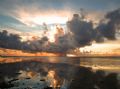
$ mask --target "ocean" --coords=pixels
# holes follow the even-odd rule
[[[72,57],[6,57],[2,58],[1,56],[0,61],[0,89],[120,89],[120,59],[119,57],[115,58],[92,58]]]

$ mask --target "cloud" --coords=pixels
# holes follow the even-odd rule
[[[4,48],[13,49],[21,49],[22,44],[21,43],[20,39],[22,39],[18,36],[20,35],[14,34],[7,34],[9,33],[5,30],[4,29],[1,33],[0,31],[0,47]]]
[[[1,41],[2,43],[0,47],[14,49],[19,49],[25,51],[36,52],[40,51],[41,53],[42,51],[49,52],[59,52],[64,53],[68,52],[68,51],[76,48],[79,47],[87,45],[89,45],[92,40],[94,40],[94,37],[93,37],[95,33],[94,32],[93,28],[93,24],[90,22],[83,21],[78,18],[80,17],[76,14],[75,14],[72,20],[68,22],[68,27],[70,31],[70,32],[67,33],[63,35],[60,35],[60,33],[57,33],[55,37],[55,41],[57,41],[53,43],[49,42],[49,35],[47,38],[45,35],[41,38],[39,38],[29,41],[21,42],[20,36],[18,35],[11,34],[9,35],[6,30],[5,32],[4,30],[2,31],[0,37],[1,35]],[[16,43],[20,45],[17,47]],[[72,34],[70,33],[71,31],[72,33]],[[13,35],[14,37],[14,39],[13,39]],[[15,40],[16,41],[12,41],[14,40]],[[75,16],[77,15],[77,17]]]
[[[120,15],[119,13],[119,9],[106,14],[106,17],[103,18],[108,19],[110,20],[106,23],[100,23],[96,29],[93,26],[93,21],[95,21],[96,19],[91,18],[92,17],[96,16],[96,18],[101,18],[97,20],[101,21],[100,20],[102,17],[97,13],[87,14],[87,19],[89,18],[93,20],[91,22],[83,19],[80,19],[79,15],[75,14],[73,18],[67,23],[68,25],[69,32],[63,36],[57,37],[57,43],[50,43],[49,41],[49,37],[44,36],[41,38],[35,40],[29,41],[21,42],[21,38],[20,40],[21,35],[12,34],[8,34],[6,31],[0,32],[0,43],[1,41],[0,47],[8,48],[13,49],[18,49],[36,52],[40,51],[53,52],[68,52],[69,50],[88,45],[90,45],[93,41],[102,42],[104,37],[110,39],[115,39],[115,37],[116,31],[115,26],[119,24],[120,18],[119,20]],[[91,6],[88,5],[88,0],[86,0],[83,2],[79,0],[74,0],[76,1],[70,0],[69,2],[66,0],[57,0],[59,1],[51,0],[53,1],[48,0],[42,1],[34,0],[3,0],[5,1],[0,1],[0,14],[4,15],[2,16],[8,16],[6,17],[6,21],[5,24],[8,21],[13,23],[17,25],[14,26],[14,28],[22,31],[24,27],[24,31],[23,32],[27,31],[32,33],[33,31],[31,30],[35,30],[34,28],[27,26],[29,25],[34,26],[32,25],[39,26],[41,25],[35,22],[33,18],[38,18],[46,16],[46,17],[53,16],[67,17],[71,17],[72,13],[77,12],[79,13],[79,9],[81,8],[79,4],[85,4],[86,8]],[[101,8],[96,6],[99,5],[96,3],[99,3],[95,1],[93,7],[91,8],[98,8],[100,9]],[[23,24],[23,27],[18,27],[18,24]],[[12,19],[12,21],[8,19],[7,17],[11,17]],[[40,28],[36,30],[36,32],[40,30]],[[105,0],[105,4],[107,2],[109,1]],[[104,4],[102,0],[100,3],[102,3]],[[116,0],[114,3],[115,3],[118,1]],[[106,6],[102,7],[105,8],[105,7]],[[19,44],[18,46],[16,45]],[[14,22],[13,20],[14,18]]]
[[[80,18],[78,14],[74,14],[74,15],[72,20],[68,22],[68,27],[73,34],[73,35],[75,39],[78,43],[78,44],[83,45],[85,45],[90,44],[90,43],[93,39],[94,34],[93,25],[91,22],[87,22],[82,20],[80,20]]]
[[[106,39],[114,40],[115,38],[116,30],[115,26],[119,25],[120,23],[120,9],[118,9],[107,13],[105,17],[105,19],[109,19],[107,23],[100,23],[97,28],[93,28],[93,23],[91,22],[89,22],[80,17],[78,14],[74,14],[72,19],[67,22],[68,30],[67,28],[68,32],[66,34],[60,35],[60,33],[56,35],[59,35],[57,36],[56,37],[56,42],[52,43],[49,40],[50,37],[48,36],[43,35],[40,39],[39,37],[36,39],[32,40],[28,40],[24,42],[21,42],[21,40],[20,35],[12,34],[8,34],[7,31],[4,31],[0,32],[0,47],[14,49],[19,49],[24,51],[35,52],[43,52],[41,51],[50,52],[58,52],[65,53],[71,50],[88,45],[89,45],[93,42],[92,41],[100,42],[104,40],[103,38],[108,38]]]
[[[110,20],[106,23],[101,23],[96,29],[105,37],[112,40],[116,39],[116,33],[118,29],[117,28],[120,24],[120,7],[119,9],[109,12],[105,15],[105,18]]]
[[[102,0],[100,1],[92,0],[90,3],[89,0],[73,0],[75,1],[71,0],[56,0],[58,1],[54,0],[3,0],[1,1],[0,2],[0,12],[1,12],[0,14],[3,14],[10,15],[14,17],[14,15],[17,16],[17,13],[21,13],[26,12],[24,13],[29,13],[33,14],[39,12],[39,13],[43,13],[49,11],[50,13],[52,9],[53,10],[57,13],[59,11],[65,10],[66,8],[66,11],[70,10],[74,12],[75,11],[79,12],[80,8],[87,8],[95,10],[101,10],[102,7],[102,10],[107,10],[105,9],[109,10],[109,8],[111,5],[117,8],[119,6],[120,2],[119,0],[110,1],[106,0]]]

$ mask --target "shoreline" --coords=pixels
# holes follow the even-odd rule
[[[0,55],[0,58],[4,58],[13,57],[70,57],[75,58],[73,57],[77,58],[75,57],[84,58],[120,58],[120,55],[116,55],[118,56],[114,55],[116,56],[112,55],[86,55],[72,56],[25,56],[19,55],[15,56],[17,55],[13,56],[4,56]]]

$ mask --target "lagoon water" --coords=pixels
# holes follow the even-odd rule
[[[6,57],[4,58],[0,58],[0,89],[120,89],[120,58],[89,58],[69,57]]]

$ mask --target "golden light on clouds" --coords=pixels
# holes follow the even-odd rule
[[[117,56],[115,55],[120,55],[120,47],[119,43],[113,43],[115,44],[111,43],[100,43],[102,44],[96,43],[94,43],[90,46],[86,46],[79,49],[81,53],[86,54],[86,53],[91,54],[105,54],[107,56],[108,55],[112,55]]]
[[[46,12],[47,11],[39,10],[35,9],[34,11],[34,9],[30,11],[29,10],[25,10],[22,8],[20,9],[17,10],[19,11],[14,11],[15,15],[16,15],[16,19],[17,19],[28,26],[32,27],[38,25],[42,25],[44,23],[49,24],[53,24],[57,23],[61,24],[65,24],[72,15],[72,12],[68,10],[63,10],[65,9],[58,11],[54,10],[50,10]]]
[[[32,27],[38,25],[42,25],[43,23],[50,24],[56,24],[57,23],[62,24],[66,24],[67,20],[68,22],[68,17],[52,16],[37,16],[33,17],[29,16],[31,17],[21,17],[21,19],[19,19],[20,21],[28,26]]]
[[[8,49],[0,48],[0,56],[19,56],[17,57],[24,56],[30,56],[28,57],[33,56],[37,56],[35,57],[40,56],[62,56],[65,55],[60,53],[56,53],[42,52],[32,53],[28,52],[24,52],[20,50],[16,50]],[[5,58],[0,58],[0,62],[4,62],[7,63],[11,62],[15,62],[19,61],[19,62],[24,60],[21,60],[21,57],[19,60],[19,57],[17,61],[17,59],[15,60],[13,59],[12,61],[12,57],[10,61],[9,58],[7,58],[3,59]]]
[[[25,8],[19,8],[15,11],[14,12],[16,16],[16,20],[17,19],[28,26],[32,27],[38,25],[42,25],[43,23],[50,24],[58,23],[60,24],[64,24],[69,20],[71,19],[73,14],[76,13],[80,14],[79,11],[73,11],[70,9],[66,7],[65,8],[65,9],[58,10],[52,9],[51,9],[48,11],[47,11],[40,9],[32,7],[32,8],[33,9],[29,10]],[[85,17],[86,21],[92,21],[94,23],[99,23],[100,20],[103,19],[103,18],[105,14],[105,12],[103,11],[87,11],[87,13],[85,13]]]
[[[65,24],[68,20],[68,18],[66,17],[53,16],[49,17],[50,16],[46,17],[48,16],[44,17],[37,17],[33,18],[33,22],[37,24],[41,24],[45,22],[45,23],[50,24],[58,23]]]

